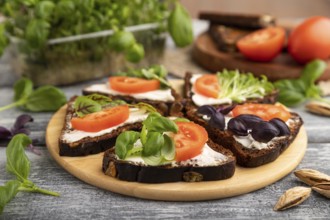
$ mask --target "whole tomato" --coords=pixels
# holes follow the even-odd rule
[[[293,30],[289,37],[288,44],[288,50],[292,57],[299,63],[304,64],[312,60],[317,58],[321,59],[325,59],[329,58],[330,54],[330,19],[326,17],[319,16],[315,16],[308,19],[298,26]]]

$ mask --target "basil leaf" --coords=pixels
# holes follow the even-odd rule
[[[136,104],[132,104],[129,106],[135,107],[137,108],[146,110],[148,112],[152,112],[157,113],[157,110],[152,106],[148,104],[143,102],[140,102]]]
[[[179,117],[173,120],[175,122],[190,122],[190,120],[186,118],[183,118]]]
[[[135,44],[135,39],[134,35],[130,32],[124,31],[118,31],[114,33],[109,40],[109,44],[111,48],[118,52],[120,52],[126,50]]]
[[[112,102],[112,99],[107,96],[102,95],[98,94],[92,94],[85,97],[87,97],[87,98],[96,102],[102,106],[104,106]]]
[[[140,136],[139,132],[131,131],[126,131],[122,133],[117,137],[115,145],[115,152],[117,156],[121,159],[125,159],[128,153],[128,151],[132,149],[134,145],[134,143],[138,140]]]
[[[32,81],[26,78],[21,78],[21,79],[17,81],[14,85],[14,101],[18,101],[27,98],[33,91],[33,85]]]
[[[135,43],[129,47],[125,50],[125,58],[129,61],[135,63],[139,62],[145,55],[145,53],[143,45],[139,43]]]
[[[164,137],[161,133],[157,132],[149,132],[148,130],[147,137],[145,144],[143,144],[143,148],[142,155],[145,156],[149,156],[157,154],[158,151],[159,153],[164,144]]]
[[[192,43],[193,39],[192,23],[189,15],[185,8],[178,2],[177,3],[176,1],[174,10],[172,11],[168,20],[168,30],[174,41],[177,46],[182,47],[186,46]]]
[[[5,34],[6,30],[5,32],[5,27],[4,23],[0,23],[0,57],[3,53],[3,51],[4,51],[8,44],[8,40]]]
[[[85,96],[81,96],[77,97],[74,103],[74,106],[75,112],[79,117],[83,117],[84,115],[89,114],[95,112],[101,111],[102,110],[102,106],[97,102],[92,100]]]
[[[321,90],[317,85],[313,84],[312,85],[307,88],[309,89],[307,89],[305,94],[307,98],[321,98]]]
[[[31,111],[37,112],[44,111],[53,111],[57,110],[63,105],[66,103],[66,97],[64,93],[60,90],[57,88],[53,86],[42,86],[31,93],[27,99],[26,103],[24,105],[25,108]]]
[[[161,149],[161,154],[165,159],[170,161],[174,159],[176,154],[174,141],[168,136],[169,135],[164,134],[164,144]]]
[[[27,25],[26,30],[25,37],[30,47],[34,49],[38,49],[43,47],[45,45],[48,38],[49,33],[50,25],[47,21],[40,19],[31,19]]]
[[[18,192],[18,188],[19,188],[21,184],[19,181],[15,180],[9,180],[4,186],[0,186],[0,214],[2,214],[4,208],[7,203],[8,203],[15,197]]]
[[[178,130],[178,128],[176,124],[171,120],[165,117],[160,116],[158,113],[150,113],[148,117],[143,123],[143,125],[145,125],[148,131],[149,132],[153,131],[155,132],[159,132],[161,133],[169,131],[176,133]]]
[[[64,18],[68,19],[70,15],[72,15],[74,13],[75,9],[75,5],[73,1],[69,0],[60,0],[56,5],[56,15],[57,15]]]
[[[15,175],[18,179],[19,180],[23,182],[28,178],[30,171],[30,162],[27,157],[25,153],[24,148],[31,144],[32,142],[30,138],[24,134],[16,134],[9,143],[6,150],[7,161],[6,166],[7,171]]]
[[[310,85],[313,84],[314,86],[315,81],[323,74],[327,66],[327,65],[324,61],[316,59],[308,63],[307,64],[304,68],[302,72],[301,79],[306,85]]]
[[[278,101],[287,106],[295,106],[305,101],[306,99],[305,95],[299,92],[292,90],[281,90],[278,97]]]
[[[151,166],[156,166],[162,164],[163,160],[163,156],[159,153],[161,152],[158,152],[154,155],[147,156],[143,155],[142,154],[142,159],[143,159],[145,163]]]
[[[55,4],[51,1],[41,1],[37,3],[36,8],[36,15],[41,18],[45,19],[49,19],[51,16],[55,7]]]

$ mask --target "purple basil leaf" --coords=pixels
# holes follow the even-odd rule
[[[29,135],[31,133],[29,129],[25,128],[21,128],[19,129],[11,131],[13,132],[13,136],[17,134],[23,133],[27,135]]]
[[[11,138],[13,136],[11,132],[11,131],[4,127],[0,126],[0,140],[2,139],[6,140]]]
[[[34,144],[31,144],[27,146],[27,150],[28,150],[33,153],[40,156],[43,154],[32,145]]]
[[[29,115],[25,114],[21,114],[23,115],[18,116],[14,125],[12,129],[12,131],[22,129],[20,128],[24,128],[25,124],[29,122],[33,122],[33,118]]]

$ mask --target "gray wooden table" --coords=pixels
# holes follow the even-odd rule
[[[275,183],[257,191],[231,198],[198,202],[170,202],[152,201],[124,196],[97,188],[81,181],[62,169],[51,157],[45,146],[45,130],[52,113],[31,113],[35,121],[28,126],[32,130],[31,138],[36,140],[37,149],[42,152],[42,157],[26,152],[31,161],[31,171],[30,178],[39,186],[59,192],[61,196],[57,198],[38,194],[20,193],[6,207],[0,219],[101,219],[118,219],[127,218],[142,219],[146,218],[159,219],[206,219],[223,218],[234,219],[241,218],[262,219],[266,217],[275,218],[298,219],[323,218],[330,218],[330,201],[313,192],[311,197],[301,205],[283,212],[273,212],[273,207],[280,195],[286,190],[292,187],[305,185],[296,179],[292,173]],[[303,160],[297,168],[312,168],[330,174],[330,118],[316,116],[306,112],[302,109],[295,109],[304,119],[309,141],[307,151]],[[23,112],[17,109],[0,112],[0,126],[10,127],[14,123],[14,119]],[[1,142],[0,147],[0,185],[12,178],[5,170],[5,143]],[[11,103],[13,92],[10,87],[0,88],[0,106]],[[80,94],[81,89],[88,84],[94,83],[90,82],[62,88],[68,98],[75,94]],[[94,82],[106,81],[102,79]]]

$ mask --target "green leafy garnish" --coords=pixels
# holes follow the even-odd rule
[[[268,81],[265,76],[261,76],[261,79],[254,77],[252,73],[245,73],[241,74],[238,70],[227,71],[229,70],[224,70],[221,72],[217,72],[217,76],[220,87],[220,91],[218,97],[219,98],[228,98],[236,102],[240,103],[252,98],[261,98],[272,91],[273,91],[274,87],[272,83]]]
[[[321,60],[315,60],[306,64],[301,74],[300,78],[296,79],[287,79],[276,81],[274,84],[277,89],[279,89],[279,96],[278,98],[281,103],[288,106],[295,106],[307,100],[312,99],[318,100],[324,102],[330,102],[322,98],[321,97],[321,91],[319,87],[315,83],[318,78],[322,75],[326,68],[326,63]]]
[[[30,138],[24,134],[16,134],[9,143],[6,150],[7,161],[6,166],[7,171],[15,176],[17,180],[11,180],[7,182],[4,186],[0,186],[0,214],[1,214],[6,204],[10,202],[16,195],[20,191],[41,193],[47,195],[55,196],[59,196],[59,194],[55,192],[50,191],[37,187],[33,182],[28,179],[30,172],[30,162],[27,157],[25,153],[24,148],[31,144],[32,142]]]
[[[150,79],[155,79],[159,81],[160,81],[162,89],[163,88],[170,88],[171,86],[167,80],[166,81],[167,71],[164,66],[160,65],[157,65],[153,66],[149,67],[151,68],[133,69],[126,72],[122,72],[118,73],[118,75],[123,76],[135,77],[139,78]]]
[[[59,109],[59,108],[66,103],[66,97],[64,93],[59,89],[53,86],[48,86],[48,85],[40,87],[33,91],[33,85],[32,81],[26,78],[19,79],[14,85],[14,103],[10,104],[6,106],[0,107],[0,111],[2,111],[14,107],[19,107],[25,110],[36,112],[49,111],[55,111]]]
[[[147,119],[143,123],[143,127],[140,133],[132,131],[126,131],[119,135],[117,138],[115,146],[115,153],[120,159],[124,159],[128,157],[133,155],[142,157],[146,164],[155,166],[166,163],[173,160],[175,157],[175,146],[174,141],[165,133],[170,132],[177,133],[178,129],[177,125],[171,120],[156,113],[150,113]],[[140,138],[141,146],[133,146]]]

